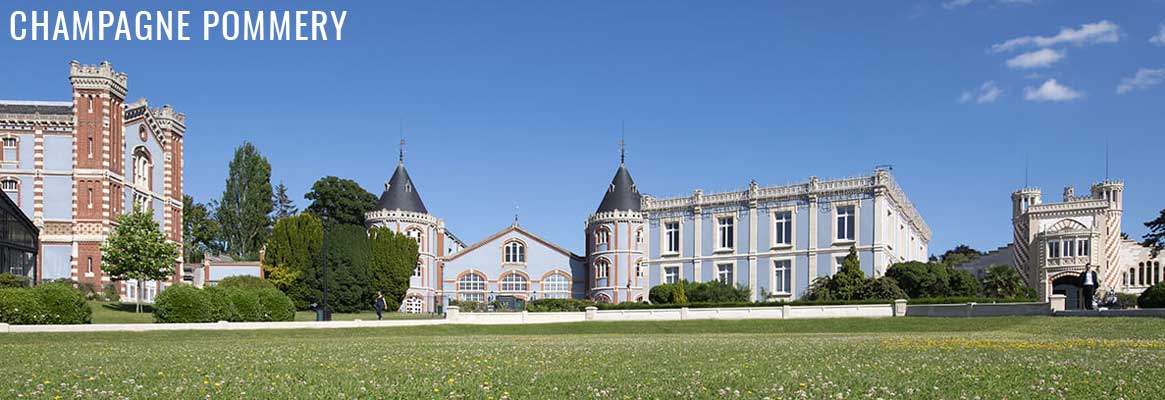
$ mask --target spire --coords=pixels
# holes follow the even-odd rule
[[[403,164],[403,156],[405,143],[406,143],[402,136],[399,143],[399,162],[402,166]]]
[[[403,163],[403,157],[405,141],[402,137],[400,141],[399,158],[399,163],[390,179],[385,185],[385,189],[378,201],[375,209],[394,210],[398,210],[424,213],[428,213],[426,208],[423,203],[416,188],[409,175]]]
[[[620,164],[596,212],[602,212],[618,210],[623,211],[640,211],[640,204],[641,196],[625,164],[625,142],[621,138],[620,143]]]
[[[621,123],[621,135],[619,143],[620,149],[620,163],[622,166],[625,162],[625,121]]]

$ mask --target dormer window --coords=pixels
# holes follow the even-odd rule
[[[517,240],[513,240],[506,242],[503,246],[503,263],[525,263],[525,247],[523,243]]]

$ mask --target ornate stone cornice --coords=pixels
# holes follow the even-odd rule
[[[658,199],[648,196],[643,197],[641,209],[646,213],[662,213],[690,209],[702,209],[730,205],[738,205],[745,206],[762,202],[809,200],[817,198],[825,198],[877,192],[883,193],[898,205],[910,224],[916,229],[925,240],[929,241],[932,236],[932,232],[903,191],[890,174],[885,169],[877,169],[873,175],[861,177],[822,181],[815,177],[810,177],[806,183],[802,184],[761,188],[752,182],[748,190],[710,194],[697,190],[692,196]]]
[[[378,222],[387,222],[391,221],[408,222],[426,224],[434,226],[443,225],[443,221],[432,215],[428,214],[401,210],[386,210],[382,209],[365,213],[365,225],[371,226]]]
[[[613,210],[615,211],[610,211],[591,214],[586,221],[586,225],[590,225],[597,222],[643,222],[646,217],[645,213],[633,211],[629,211]]]

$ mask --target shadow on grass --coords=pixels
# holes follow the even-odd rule
[[[105,303],[100,306],[110,310],[116,311],[123,312],[136,312],[138,304],[132,303],[123,303],[119,302],[117,303]],[[153,311],[152,305],[148,304],[141,304],[141,309],[142,313],[152,313]]]

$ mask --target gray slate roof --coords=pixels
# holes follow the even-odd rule
[[[31,114],[54,115],[73,115],[72,105],[65,105],[53,104],[49,102],[12,102],[0,101],[0,114]]]
[[[416,188],[402,162],[397,167],[388,183],[377,204],[376,209],[393,210],[398,210],[423,213],[427,214],[428,212],[422,201]]]
[[[625,165],[621,163],[613,179],[596,212],[597,213],[617,210],[624,211],[635,211],[637,212],[641,210],[641,196]]]

